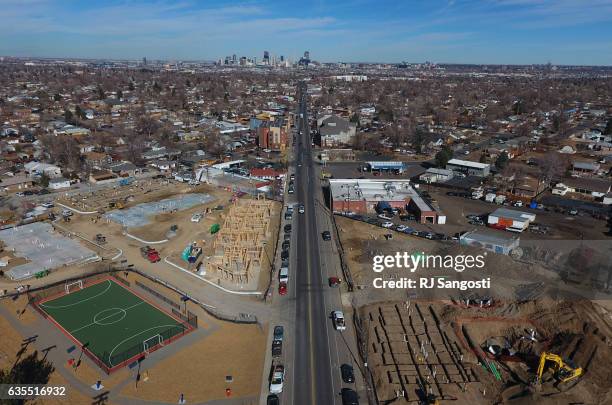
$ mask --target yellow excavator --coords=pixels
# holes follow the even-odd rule
[[[552,362],[553,364],[552,368],[555,378],[561,383],[567,383],[580,377],[583,373],[583,369],[579,367],[573,367],[566,363],[560,356],[553,353],[542,352],[537,372],[536,381],[538,384],[542,384],[542,378],[547,362]]]

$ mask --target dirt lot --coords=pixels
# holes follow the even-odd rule
[[[267,333],[255,325],[246,325],[220,324],[219,329],[206,338],[176,353],[171,357],[146,370],[148,374],[148,381],[140,383],[137,389],[134,384],[130,384],[122,391],[122,395],[152,401],[165,401],[174,403],[182,392],[191,403],[226,398],[226,388],[232,388],[232,398],[242,398],[255,397],[259,394]],[[227,384],[225,376],[233,376],[233,382]]]
[[[533,234],[525,231],[520,235],[521,239],[533,239],[537,240],[548,239],[568,239],[572,240],[579,239],[590,240],[611,239],[604,234],[608,229],[605,221],[595,219],[587,216],[583,217],[570,216],[542,210],[532,210],[528,208],[517,208],[507,207],[514,210],[522,210],[536,213],[536,222],[552,229],[548,235]],[[451,234],[476,228],[475,226],[469,224],[466,215],[471,214],[481,215],[490,213],[501,206],[484,201],[446,195],[447,190],[442,188],[438,189],[431,187],[427,190],[431,196],[436,199],[441,209],[447,216],[447,221],[445,225],[432,225],[436,231]],[[508,232],[491,230],[493,232],[499,232],[507,236]]]
[[[2,343],[0,346],[0,368],[6,370],[12,367],[18,356],[18,354],[22,348],[22,344],[24,337],[15,330],[7,320],[0,316],[0,340]],[[56,404],[74,404],[81,403],[83,404],[91,402],[91,398],[69,387],[66,379],[56,370],[51,375],[48,385],[57,386],[67,386],[66,397],[60,397],[36,401],[35,403]],[[26,350],[21,355],[21,359],[35,351],[32,344],[25,346]],[[1,304],[6,306],[12,309],[13,304],[5,302],[8,300],[3,300]],[[62,365],[53,364],[56,369]]]
[[[562,404],[570,403],[603,404],[612,401],[612,372],[609,367],[612,356],[612,322],[608,311],[588,301],[577,302],[541,300],[517,304],[506,304],[487,309],[467,308],[435,302],[411,301],[389,302],[362,307],[359,313],[367,326],[369,347],[368,361],[371,365],[379,401],[394,399],[398,391],[404,390],[405,395],[402,404],[415,399],[419,381],[444,402],[457,399],[461,403],[489,404],[500,403],[525,404]],[[540,355],[543,351],[559,354],[564,360],[584,369],[584,376],[570,384],[557,384],[548,365],[544,374],[544,382],[538,392],[532,384]],[[514,355],[509,357],[497,357],[485,352],[492,341],[507,343]],[[535,341],[528,339],[531,329],[536,330]],[[492,368],[499,372],[499,379],[495,379]],[[487,367],[478,365],[487,362]]]

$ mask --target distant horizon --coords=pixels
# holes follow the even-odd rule
[[[380,64],[396,65],[404,63],[411,65],[430,63],[436,65],[447,65],[451,66],[455,65],[478,66],[514,66],[518,67],[525,66],[544,66],[549,65],[559,67],[579,67],[602,68],[612,68],[612,64],[608,65],[565,64],[560,64],[552,62],[538,63],[487,63],[465,62],[449,62],[427,61],[413,61],[405,60],[393,62],[383,61],[324,61],[312,60],[315,62],[325,64]],[[115,58],[101,57],[79,57],[57,56],[37,56],[31,55],[27,56],[5,55],[0,55],[0,58],[25,59],[54,60],[105,61],[130,62],[142,62],[142,58],[146,58],[148,62],[168,62],[199,63],[216,63],[221,60],[226,56],[215,59],[190,59],[168,58],[150,58],[146,56],[142,57]],[[247,67],[252,67],[254,66],[224,65],[222,66]],[[241,55],[238,57],[250,57],[246,55]]]
[[[46,58],[62,55],[67,58],[130,60],[137,54],[155,60],[217,60],[229,54],[262,58],[264,50],[296,60],[308,49],[312,59],[326,63],[336,61],[388,61],[378,63],[398,63],[409,60],[436,61],[447,64],[543,65],[550,61],[559,66],[612,66],[612,0],[440,0],[399,2],[391,0],[338,0],[333,2],[264,0],[233,2],[226,0],[210,0],[205,2],[160,0],[109,0],[102,2],[83,2],[72,0],[0,0],[3,13],[3,29],[0,33],[0,54]]]

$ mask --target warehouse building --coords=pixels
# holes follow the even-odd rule
[[[476,162],[456,159],[452,159],[447,162],[446,169],[465,174],[465,175],[481,177],[487,177],[490,173],[490,164]]]
[[[535,221],[536,215],[531,213],[503,208],[499,208],[488,216],[487,223],[489,227],[516,232],[522,232],[528,228],[529,224]]]
[[[460,244],[463,245],[481,248],[495,253],[508,255],[515,249],[519,247],[520,240],[518,236],[507,236],[479,230],[475,230],[464,234],[460,237]]]
[[[379,179],[329,179],[332,209],[335,212],[352,212],[360,214],[374,214],[378,206],[383,204],[392,208],[403,209],[414,212],[421,223],[438,223],[439,213],[428,203],[422,198],[408,180]],[[445,220],[445,215],[440,217]]]

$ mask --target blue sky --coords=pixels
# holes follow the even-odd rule
[[[226,1],[110,0],[104,1],[0,0],[0,14],[3,18],[0,33],[0,55],[55,57],[126,58],[213,60],[232,54],[261,57],[264,50],[295,59],[308,49],[313,59],[323,61],[409,62],[488,63],[511,64],[538,63],[612,65],[612,0],[386,0],[250,1],[240,2]]]

